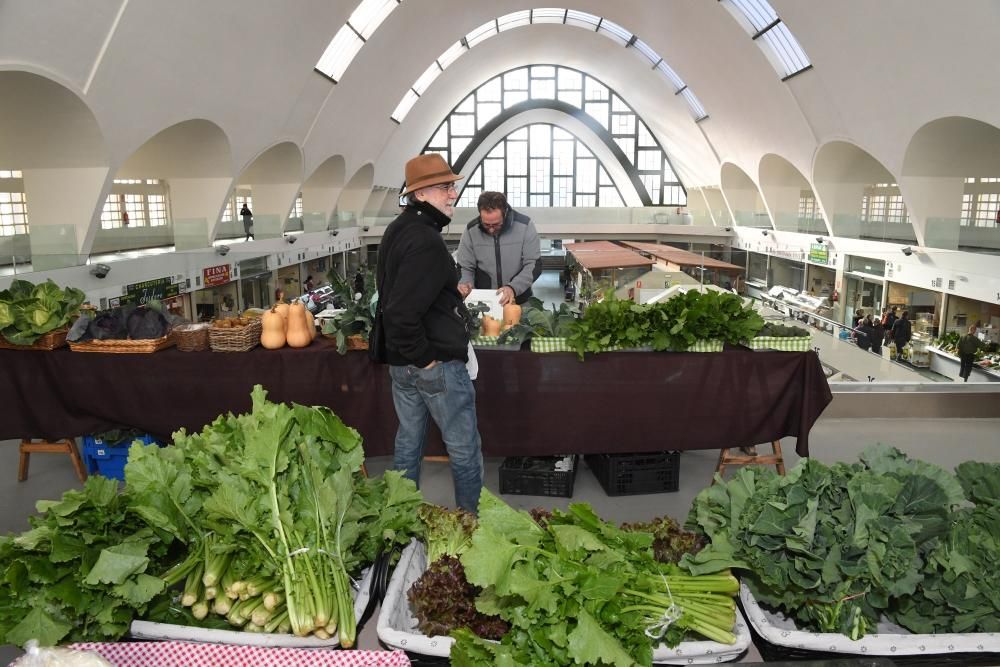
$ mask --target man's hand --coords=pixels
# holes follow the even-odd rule
[[[423,370],[427,370],[431,369],[438,364],[437,360],[433,360],[431,363],[424,367],[422,367]]]
[[[513,289],[509,286],[505,286],[496,291],[500,297],[499,302],[501,306],[509,304],[513,304],[515,300],[515,295]]]
[[[473,285],[469,283],[460,283],[456,286],[463,299],[468,297],[471,292],[473,288]]]

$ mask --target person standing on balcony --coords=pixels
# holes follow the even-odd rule
[[[252,227],[253,223],[253,215],[246,202],[244,202],[240,211],[245,233],[246,234],[245,241],[253,239]]]

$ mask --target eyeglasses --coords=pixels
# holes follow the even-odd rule
[[[457,192],[457,188],[455,187],[454,183],[448,183],[446,184],[439,184],[431,186],[433,188],[442,190],[446,192],[454,191]]]

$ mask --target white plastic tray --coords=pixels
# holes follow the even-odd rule
[[[313,636],[300,637],[290,634],[284,634],[257,632],[245,632],[237,630],[220,630],[136,620],[131,623],[130,634],[132,638],[155,640],[168,640],[236,645],[290,648],[335,648],[339,646],[339,640],[336,636],[325,640]],[[355,592],[354,611],[358,622],[369,602],[372,568],[367,568],[359,584],[360,590]]]
[[[781,614],[763,609],[745,584],[741,584],[740,597],[752,626],[762,638],[774,645],[820,652],[875,656],[942,655],[964,653],[1000,653],[1000,633],[970,633],[914,634],[901,627],[883,619],[878,625],[876,634],[867,635],[856,641],[840,633],[815,633],[796,629],[795,621]]]
[[[417,621],[410,609],[406,593],[427,568],[425,545],[414,540],[403,552],[388,586],[387,593],[382,603],[377,625],[378,638],[388,646],[427,656],[448,657],[454,640],[450,637],[438,636],[429,637],[421,634],[417,627]],[[672,649],[660,645],[654,650],[653,662],[657,664],[708,664],[725,662],[737,659],[751,644],[751,634],[738,608],[735,629],[737,640],[732,646],[709,641],[696,641],[684,642]]]

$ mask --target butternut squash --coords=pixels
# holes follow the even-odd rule
[[[288,317],[286,333],[286,342],[289,347],[296,348],[303,348],[308,346],[312,341],[312,336],[309,332],[305,306],[300,302],[296,302],[288,308]]]
[[[503,324],[512,326],[518,324],[521,318],[522,310],[521,306],[513,303],[508,303],[503,308]]]
[[[482,334],[485,336],[499,336],[501,329],[501,322],[488,315],[484,315],[482,319]]]
[[[272,308],[272,310],[276,310],[284,319],[287,323],[288,318],[289,304],[284,302],[277,302]]]
[[[314,316],[306,307],[305,312],[307,325],[310,332],[311,338],[314,340],[318,334]]]
[[[286,342],[285,321],[281,314],[277,311],[275,306],[263,314],[261,318],[262,329],[261,336],[261,345],[266,349],[278,349],[284,346]]]

